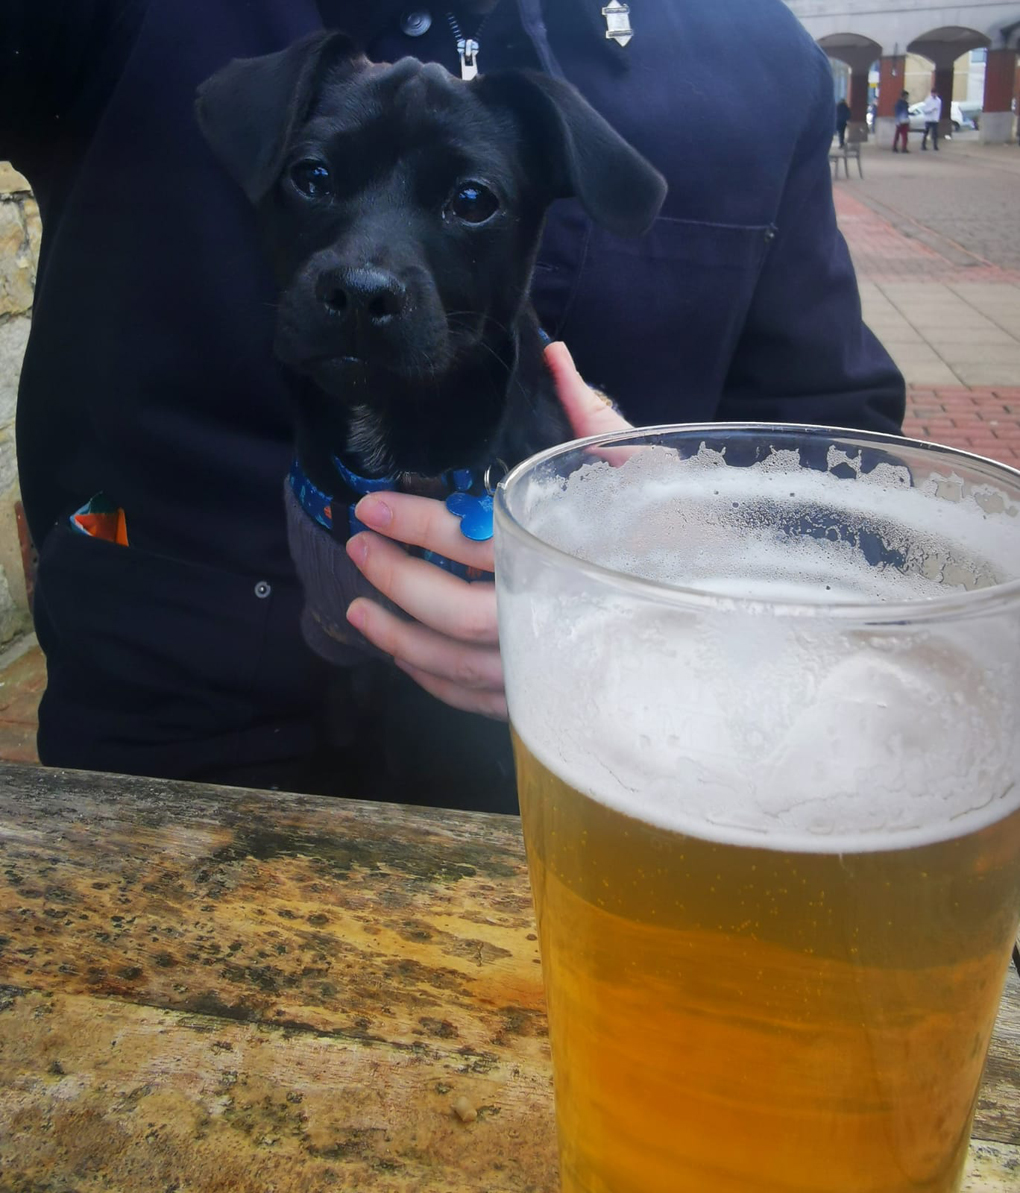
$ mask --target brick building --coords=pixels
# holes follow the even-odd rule
[[[1020,82],[1017,53],[1020,46],[1020,2],[1004,3],[986,2],[950,3],[937,0],[891,0],[882,6],[871,0],[786,0],[788,5],[831,58],[846,65],[850,74],[848,96],[852,115],[851,136],[856,139],[868,139],[867,110],[874,86],[869,90],[869,73],[878,70],[876,133],[880,145],[891,145],[894,131],[893,105],[907,83],[908,55],[931,62],[931,80],[943,98],[943,127],[949,132],[952,99],[976,99],[973,95],[958,96],[958,61],[966,55],[968,76],[975,57],[985,56],[980,136],[987,143],[1000,143],[1013,139]]]

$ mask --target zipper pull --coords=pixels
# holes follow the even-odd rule
[[[475,78],[478,74],[477,56],[480,48],[477,40],[472,38],[458,38],[457,47],[460,59],[461,80],[469,81]]]
[[[625,47],[633,37],[633,30],[630,24],[629,16],[630,10],[629,5],[618,0],[610,0],[609,4],[601,9],[607,25],[606,38],[615,41],[620,47]]]

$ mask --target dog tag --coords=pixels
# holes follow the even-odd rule
[[[601,10],[606,22],[607,27],[606,38],[613,40],[622,47],[626,46],[634,35],[629,20],[630,6],[615,0],[610,0],[610,3]]]
[[[464,536],[475,541],[487,541],[493,537],[493,498],[489,495],[475,496],[462,492],[449,495],[445,503],[448,510],[461,519],[460,528]]]
[[[469,81],[475,78],[478,74],[477,56],[480,48],[478,41],[472,38],[458,38],[457,47],[460,59],[461,80]]]

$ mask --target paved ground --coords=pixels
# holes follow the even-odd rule
[[[861,156],[865,177],[840,178],[835,188],[838,215],[858,270],[865,319],[887,347],[911,385],[927,388],[945,386],[1012,388],[1020,386],[1020,166],[1020,150],[1013,146],[985,146],[955,138],[936,154],[913,148],[906,158],[867,144]]]
[[[1014,146],[984,147],[965,135],[953,139],[937,154],[919,152],[915,141],[907,158],[866,144],[861,158],[865,177],[841,178],[835,188],[837,212],[858,272],[865,319],[891,353],[909,382],[905,434],[962,448],[1020,467],[1020,149]],[[35,710],[45,684],[45,665],[31,638],[0,656],[0,759],[34,761]]]
[[[981,146],[974,133],[961,133],[942,145],[938,153],[920,151],[912,139],[910,154],[906,157],[866,144],[864,163],[865,179],[859,187],[856,175],[852,178],[854,192],[863,194],[865,201],[907,236],[929,241],[939,250],[955,257],[965,267],[986,263],[1008,269],[1020,269],[1020,148],[1014,145]]]

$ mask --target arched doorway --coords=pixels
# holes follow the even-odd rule
[[[973,29],[959,26],[944,26],[929,31],[914,39],[907,47],[908,52],[929,60],[932,65],[931,78],[914,99],[923,101],[933,85],[942,101],[942,111],[939,131],[944,135],[952,132],[955,124],[960,123],[958,111],[955,122],[953,116],[953,102],[956,97],[956,64],[961,57],[979,49],[987,50],[992,43],[989,37]]]
[[[848,101],[852,110],[847,134],[852,142],[868,140],[867,112],[869,100],[869,73],[873,63],[881,56],[881,47],[879,43],[861,34],[847,33],[837,33],[820,38],[818,43],[831,60],[844,63],[850,72]]]

